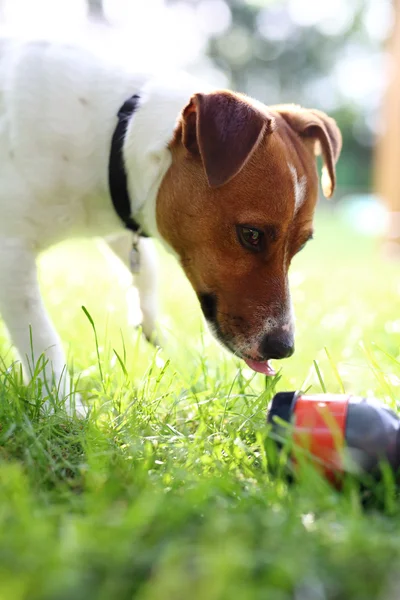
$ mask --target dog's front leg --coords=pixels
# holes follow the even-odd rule
[[[66,398],[66,409],[71,413],[72,407],[70,382],[66,366],[66,361],[61,342],[53,326],[47,313],[41,296],[38,282],[35,252],[20,240],[13,238],[0,238],[0,312],[10,335],[11,339],[17,350],[23,366],[25,379],[29,380],[39,359],[44,360],[44,366],[40,371],[40,376],[50,387],[54,386],[60,399]],[[76,398],[78,405],[76,409],[80,414],[82,408],[80,400]]]
[[[142,325],[143,331],[147,339],[156,345],[160,345],[156,333],[156,322],[158,309],[157,304],[157,297],[158,269],[156,249],[154,243],[151,239],[142,237],[139,241],[140,265],[139,273],[135,277],[135,284],[139,292],[140,304],[143,317]]]
[[[156,335],[157,301],[157,255],[152,239],[140,237],[138,245],[140,260],[139,272],[134,274],[134,284],[138,291],[142,316],[142,326],[143,332],[147,339],[157,345],[158,343]],[[114,254],[124,263],[127,268],[131,268],[129,259],[132,246],[132,235],[129,233],[124,233],[119,235],[107,237],[105,241]],[[129,294],[127,295],[128,304],[131,302]]]

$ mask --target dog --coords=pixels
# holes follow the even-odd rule
[[[141,260],[140,270],[135,279],[143,315],[143,330],[150,339],[156,324],[156,261],[150,237],[157,239],[177,258],[196,293],[207,323],[219,341],[256,371],[269,375],[275,373],[269,360],[287,358],[294,352],[294,320],[287,275],[291,259],[312,238],[314,213],[319,187],[315,155],[321,151],[323,160],[322,188],[325,196],[330,197],[335,189],[335,168],[341,149],[341,134],[334,120],[318,110],[292,105],[267,106],[243,94],[214,89],[182,72],[151,77],[105,61],[86,50],[47,42],[18,43],[7,40],[0,47],[0,313],[22,363],[25,375],[28,379],[32,360],[45,354],[47,362],[44,372],[68,398],[71,392],[62,345],[44,307],[38,284],[36,261],[38,254],[68,237],[104,237],[111,248],[128,266],[127,229],[132,229],[134,262]]]

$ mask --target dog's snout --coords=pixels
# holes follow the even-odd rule
[[[210,293],[199,293],[198,296],[202,311],[207,321],[213,324],[217,323],[216,322],[217,316],[217,299],[215,295]]]
[[[281,330],[274,333],[268,333],[262,338],[259,349],[261,356],[265,359],[281,359],[290,357],[294,352],[294,337],[289,333]]]

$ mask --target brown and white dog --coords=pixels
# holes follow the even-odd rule
[[[292,258],[312,236],[314,211],[318,195],[315,155],[321,149],[324,163],[322,183],[325,196],[331,196],[335,187],[335,165],[341,149],[341,135],[334,121],[321,111],[290,105],[266,106],[248,97],[225,90],[213,90],[184,73],[152,77],[110,64],[80,49],[46,43],[20,44],[6,41],[0,47],[0,311],[27,374],[31,355],[30,325],[32,329],[34,358],[46,353],[49,371],[62,386],[63,393],[69,394],[62,345],[45,311],[37,282],[36,259],[40,252],[65,238],[84,236],[106,237],[111,248],[128,264],[124,227],[111,202],[108,176],[111,142],[117,123],[117,112],[126,99],[137,94],[137,109],[126,119],[121,148],[132,217],[148,235],[159,239],[175,254],[199,298],[204,315],[220,341],[255,370],[269,375],[274,372],[268,360],[289,357],[294,350],[294,327],[287,272]],[[150,240],[140,238],[142,269],[136,280],[142,308],[144,332],[150,337],[155,323],[155,262]]]

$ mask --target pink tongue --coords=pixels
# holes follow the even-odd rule
[[[274,376],[276,373],[274,369],[270,364],[269,361],[257,361],[249,359],[244,359],[244,362],[252,369],[257,372],[264,374],[268,376]]]

